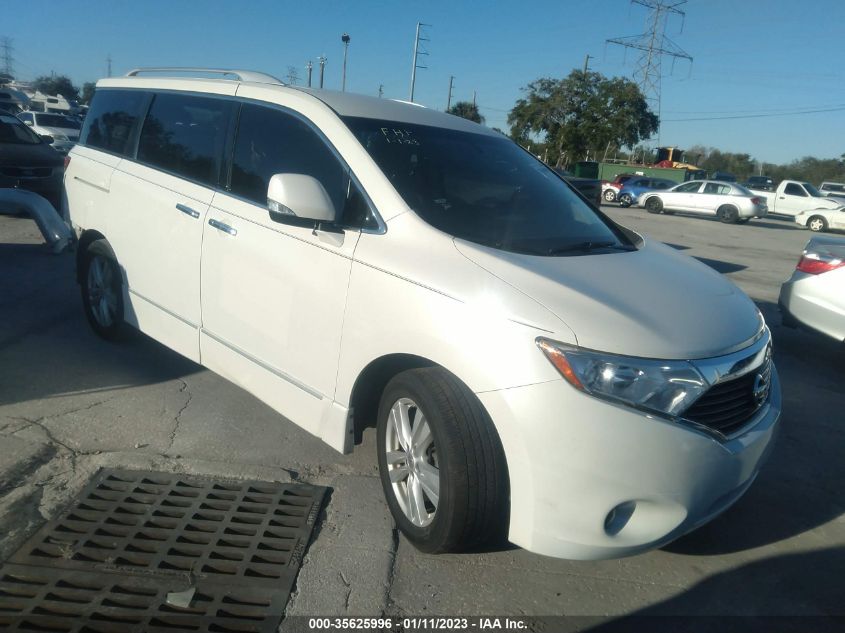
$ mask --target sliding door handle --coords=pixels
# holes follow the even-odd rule
[[[199,212],[187,206],[180,203],[175,204],[176,209],[194,218],[199,218],[200,214]]]
[[[214,219],[209,219],[208,222],[209,225],[232,236],[237,235],[237,230],[229,225]]]

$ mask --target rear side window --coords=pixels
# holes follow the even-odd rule
[[[344,167],[322,139],[304,122],[295,116],[275,109],[249,104],[242,106],[233,157],[230,190],[235,194],[264,206],[267,202],[267,191],[270,178],[277,173],[305,174],[316,178],[323,186],[334,204],[336,210],[342,210],[347,193]]]
[[[149,96],[146,92],[126,90],[97,90],[86,118],[80,139],[80,144],[125,156],[130,155],[133,150],[132,143]]]
[[[138,149],[138,161],[212,187],[217,184],[231,114],[235,106],[234,101],[178,94],[156,94],[141,131]]]

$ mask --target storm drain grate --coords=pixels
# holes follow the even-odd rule
[[[231,481],[194,476],[119,470],[101,470],[72,505],[57,518],[44,525],[0,570],[0,624],[21,630],[80,631],[154,630],[231,631],[273,630],[279,623],[326,491],[318,486],[254,481]],[[188,600],[170,595],[194,588]]]

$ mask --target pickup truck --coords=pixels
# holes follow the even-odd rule
[[[785,215],[793,217],[804,211],[812,209],[835,209],[843,206],[843,201],[838,199],[824,197],[811,183],[791,180],[783,180],[774,192],[757,189],[751,189],[752,192],[766,200],[769,214]]]

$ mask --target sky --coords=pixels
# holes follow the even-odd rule
[[[31,0],[3,14],[0,36],[12,39],[15,74],[25,80],[53,72],[68,75],[77,85],[106,76],[106,57],[111,56],[114,76],[140,66],[199,66],[261,70],[286,80],[289,66],[294,66],[303,85],[307,60],[313,60],[316,86],[319,55],[326,55],[325,88],[340,89],[343,54],[342,33],[349,33],[347,91],[376,95],[381,84],[385,98],[408,99],[416,23],[427,23],[425,49],[417,74],[415,101],[434,109],[445,110],[450,76],[454,76],[453,101],[476,99],[488,125],[507,130],[507,114],[530,81],[542,77],[560,78],[581,67],[589,54],[589,68],[609,76],[632,77],[638,52],[607,43],[607,39],[644,33],[648,10],[627,0],[431,1],[323,0],[319,2],[276,0],[75,0],[71,2]],[[784,163],[807,155],[834,159],[845,153],[845,0],[689,0],[682,8],[686,17],[673,16],[667,21],[666,35],[694,60],[663,61],[660,143],[684,148],[697,144],[750,154],[760,162]]]

